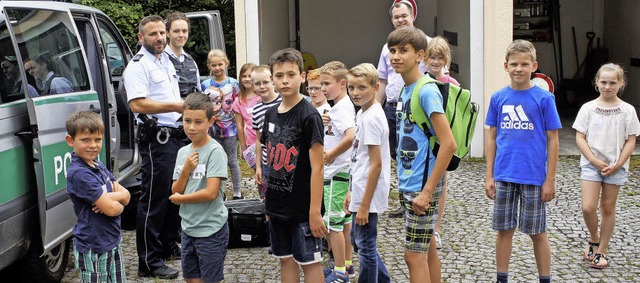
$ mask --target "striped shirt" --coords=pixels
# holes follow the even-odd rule
[[[281,96],[278,95],[276,99],[270,102],[266,103],[263,101],[258,102],[253,108],[253,115],[252,128],[258,132],[262,133],[262,130],[266,111],[270,108],[274,106],[279,104],[282,100]],[[261,144],[262,152],[262,164],[266,165],[267,154],[266,149],[266,145]]]

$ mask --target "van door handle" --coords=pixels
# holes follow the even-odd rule
[[[38,130],[37,125],[32,125],[30,130],[25,130],[15,133],[15,136],[28,138],[31,139],[32,139],[38,136],[37,135]]]
[[[98,114],[102,113],[100,112],[102,111],[98,108],[94,108],[96,107],[94,105],[90,105],[89,107],[89,111],[94,112]]]

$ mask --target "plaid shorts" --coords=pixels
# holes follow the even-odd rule
[[[99,254],[90,250],[85,253],[80,253],[74,248],[75,265],[80,271],[81,282],[85,283],[86,282],[96,283],[100,282],[119,283],[125,283],[126,279],[122,249],[121,248],[119,243],[118,246],[109,251]]]
[[[515,183],[496,181],[496,193],[492,226],[494,230],[510,230],[518,227],[520,231],[526,234],[531,235],[542,233],[546,231],[546,203],[541,201],[542,191],[541,186],[519,184]],[[518,214],[518,203],[521,205]]]
[[[404,208],[405,232],[405,249],[409,251],[426,253],[429,249],[430,240],[433,234],[438,214],[438,203],[444,183],[444,178],[441,178],[437,185],[430,203],[425,215],[419,215],[415,213],[412,206],[412,202],[421,192],[403,192],[400,200],[401,204]]]

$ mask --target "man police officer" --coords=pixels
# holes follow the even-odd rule
[[[178,271],[166,265],[165,260],[172,256],[180,256],[180,250],[177,245],[180,221],[178,214],[178,207],[170,202],[168,198],[171,193],[172,175],[178,150],[181,148],[183,135],[180,119],[183,108],[183,102],[180,96],[176,72],[168,56],[164,51],[166,46],[166,30],[164,22],[160,16],[152,15],[142,19],[139,25],[138,39],[142,47],[125,69],[123,76],[129,106],[136,115],[139,126],[139,145],[142,162],[141,172],[142,176],[141,193],[138,206],[136,240],[139,264],[138,275],[142,277],[156,277],[166,279],[172,279],[178,277]]]

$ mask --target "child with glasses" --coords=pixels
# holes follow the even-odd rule
[[[321,91],[320,74],[318,69],[310,71],[307,75],[307,92],[310,98],[313,106],[318,110],[320,114],[324,114],[328,112],[331,108],[325,96]]]
[[[281,97],[275,92],[271,73],[268,66],[261,65],[254,67],[251,73],[251,77],[253,85],[253,91],[262,99],[252,109],[253,114],[252,127],[256,132],[256,139],[255,148],[261,152],[256,154],[256,174],[255,176],[259,191],[260,198],[264,201],[267,186],[266,179],[267,170],[265,170],[266,164],[266,146],[261,144],[260,141],[261,132],[263,127],[264,117],[267,110],[281,102]]]

